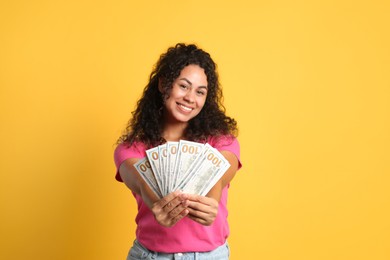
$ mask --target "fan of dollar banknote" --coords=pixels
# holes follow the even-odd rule
[[[195,194],[205,196],[216,183],[220,179],[230,166],[229,162],[225,158],[220,152],[207,143],[205,144],[183,140],[177,142],[168,142],[162,145],[146,150],[147,157],[146,157],[133,164],[139,173],[155,194],[161,198],[173,191],[180,190],[186,193]]]

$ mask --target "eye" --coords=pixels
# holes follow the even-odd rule
[[[188,87],[188,86],[181,84],[178,86],[182,89],[187,89]]]
[[[200,90],[198,90],[197,93],[199,96],[203,96],[206,95],[206,91]]]

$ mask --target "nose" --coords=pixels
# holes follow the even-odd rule
[[[186,102],[191,103],[191,104],[195,102],[195,94],[193,90],[192,89],[188,91],[187,91],[184,97],[184,99]]]

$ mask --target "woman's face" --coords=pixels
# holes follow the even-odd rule
[[[173,83],[171,92],[168,99],[165,102],[165,119],[169,122],[175,123],[180,122],[187,122],[199,114],[205,103],[208,89],[207,77],[205,74],[204,69],[196,65],[189,65],[183,68],[178,78]]]

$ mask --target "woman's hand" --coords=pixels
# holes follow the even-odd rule
[[[218,211],[218,202],[216,199],[198,195],[195,195],[187,194],[189,202],[188,207],[189,214],[188,215],[189,218],[203,225],[207,226],[211,225],[214,221],[217,215]]]
[[[174,226],[177,222],[186,216],[190,211],[187,209],[189,201],[187,200],[188,194],[184,194],[179,191],[176,191],[169,194],[156,202],[152,205],[151,209],[156,219],[159,224],[166,227],[170,227]]]

